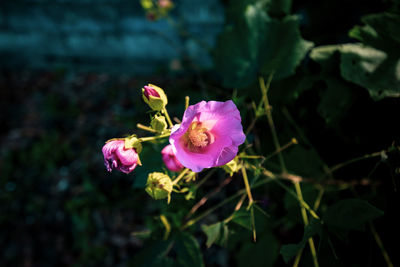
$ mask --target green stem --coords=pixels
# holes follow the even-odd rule
[[[262,99],[264,104],[264,108],[266,113],[268,122],[271,132],[273,140],[275,146],[277,151],[281,151],[281,149],[277,135],[274,123],[272,118],[271,107],[269,103],[268,97],[267,95],[270,84],[272,80],[273,75],[272,73],[269,77],[266,85],[263,77],[259,77],[259,81],[260,87],[262,94]],[[282,154],[279,152],[278,156],[279,158],[280,164],[283,172],[287,172],[286,168]]]
[[[181,228],[182,230],[187,228],[196,223],[217,209],[232,201],[238,197],[243,195],[247,193],[245,189],[241,189],[235,194],[228,198],[227,198],[216,205],[210,208],[195,218],[186,222]],[[271,179],[265,179],[254,184],[251,188],[255,188],[263,185],[273,180]]]
[[[247,159],[262,159],[266,158],[264,156],[254,155],[239,155],[238,158]]]
[[[300,199],[298,195],[290,189],[284,184],[276,177],[277,178],[273,178],[274,181],[284,189],[298,201],[302,207],[306,209],[310,214],[313,217],[318,220],[320,220],[319,216],[316,213],[303,199]]]
[[[188,168],[185,168],[178,176],[173,182],[172,184],[175,185],[180,181],[189,170]]]
[[[333,172],[352,163],[354,163],[362,160],[381,156],[383,151],[379,151],[374,153],[364,155],[364,156],[359,157],[351,159],[345,162],[340,163],[330,168],[330,171]]]
[[[316,253],[315,245],[313,240],[311,236],[308,240],[309,245],[311,253],[313,258],[313,262],[315,267],[319,267],[319,265]],[[297,197],[300,199],[298,200],[304,201],[303,198],[300,183],[298,182],[294,182],[294,184],[296,191]],[[302,205],[301,207],[301,211],[303,222],[305,226],[306,227],[309,223],[307,214],[306,210]]]
[[[383,243],[379,235],[376,231],[374,226],[370,221],[370,229],[378,246],[379,247],[384,258],[388,267],[392,267],[394,266],[388,254],[383,245]]]
[[[157,133],[157,131],[147,126],[143,125],[139,123],[137,124],[137,128],[153,133]]]
[[[265,160],[268,160],[276,155],[281,153],[284,150],[295,144],[298,144],[298,142],[296,138],[292,138],[292,140],[281,147],[280,150],[277,150],[275,151],[271,154],[266,157],[265,156]]]
[[[163,110],[162,110],[165,116],[170,127],[171,129],[173,126],[173,124],[168,113],[167,109],[164,107]]]
[[[248,196],[249,201],[248,208],[250,208],[254,201],[253,200],[252,194],[250,189],[250,185],[249,184],[246,170],[244,166],[241,168],[242,174],[242,176],[244,181],[246,192]]]
[[[140,138],[138,139],[142,142],[151,141],[164,138],[167,137],[171,136],[170,135],[170,133],[165,133],[167,134],[157,135],[159,136],[145,137]]]

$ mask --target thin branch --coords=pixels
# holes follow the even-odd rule
[[[387,151],[383,150],[381,151],[380,151],[354,158],[344,162],[338,164],[330,168],[330,171],[333,172],[350,164],[367,159],[368,159],[381,156]]]
[[[210,198],[216,194],[221,191],[221,189],[232,181],[232,176],[230,176],[224,180],[220,185],[211,192],[207,194],[199,201],[194,205],[186,216],[185,219],[186,220],[190,217],[202,206],[207,202],[209,198]]]
[[[264,79],[263,77],[259,77],[259,81],[260,87],[262,94],[262,99],[264,104],[264,108],[266,113],[269,126],[272,136],[275,147],[277,151],[281,151],[281,149],[277,135],[271,112],[271,106],[270,106],[267,93],[269,89],[271,81],[272,81],[273,74],[272,73],[269,77],[267,84],[265,84]],[[278,155],[281,167],[283,172],[286,172],[286,168],[283,157],[281,153],[278,154]]]

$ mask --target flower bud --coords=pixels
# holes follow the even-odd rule
[[[173,151],[173,149],[171,145],[168,145],[161,150],[162,158],[166,166],[170,171],[177,172],[181,171],[184,167],[183,166],[178,160],[175,155]]]
[[[102,149],[103,154],[104,158],[104,163],[107,169],[110,173],[113,168],[125,173],[129,173],[134,170],[138,163],[140,165],[139,157],[137,152],[134,148],[130,148],[126,149],[124,140],[114,139],[109,140],[111,141],[106,142]]]
[[[149,105],[152,110],[159,111],[163,110],[167,104],[168,103],[167,98],[163,90],[163,89],[151,84],[146,85],[142,90],[142,96],[144,101]]]
[[[236,172],[238,172],[239,171],[241,167],[238,161],[236,156],[235,158],[226,164],[222,166],[223,170],[231,176]]]
[[[161,115],[155,115],[152,120],[150,124],[152,129],[153,129],[159,133],[163,133],[166,130],[168,125],[167,124],[165,117]]]
[[[153,172],[148,175],[148,177],[145,190],[151,197],[157,200],[167,198],[168,204],[170,201],[170,197],[172,190],[173,186],[172,181],[169,176],[163,173],[157,172]]]

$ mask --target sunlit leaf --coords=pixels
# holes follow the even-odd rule
[[[299,27],[299,19],[295,16],[286,16],[281,19],[271,18],[267,13],[262,1],[252,1],[245,5],[242,1],[232,3],[232,10],[227,12],[236,19],[226,26],[218,41],[215,52],[215,63],[217,70],[221,73],[225,86],[243,87],[252,83],[260,72],[264,75],[274,74],[274,79],[284,78],[294,73],[295,69],[312,46],[312,43],[306,41],[301,38]]]
[[[341,74],[347,80],[355,83],[368,89],[371,96],[376,100],[386,97],[400,97],[400,35],[400,15],[389,13],[380,13],[363,16],[362,21],[367,25],[363,26],[356,26],[350,31],[349,35],[358,40],[368,47],[360,45],[351,45],[342,52]]]
[[[211,225],[202,225],[202,229],[207,236],[207,240],[206,244],[208,248],[209,247],[213,244],[215,243],[222,246],[225,246],[228,238],[229,231],[227,225],[223,222],[219,222]]]

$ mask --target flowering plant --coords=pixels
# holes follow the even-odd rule
[[[143,100],[152,110],[157,112],[151,120],[151,127],[141,126],[142,129],[148,130],[159,135],[152,137],[137,138],[135,134],[124,139],[112,139],[106,142],[103,148],[104,163],[108,171],[116,169],[128,174],[140,163],[138,154],[142,142],[168,137],[170,144],[161,151],[162,158],[167,168],[176,173],[186,168],[182,173],[184,174],[189,171],[197,173],[206,168],[219,167],[231,162],[237,154],[239,147],[246,139],[241,122],[240,113],[233,101],[229,100],[225,102],[211,101],[202,101],[194,105],[186,107],[181,124],[173,125],[166,109],[168,101],[164,90],[157,86],[150,84],[142,89]],[[172,192],[172,185],[176,185],[183,175],[179,176],[173,183],[167,182],[169,190],[165,185],[165,181],[171,178],[167,175],[159,175],[155,173],[150,173],[148,179],[146,191],[155,199],[168,198],[168,203]]]

